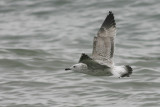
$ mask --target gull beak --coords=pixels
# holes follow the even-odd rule
[[[72,70],[69,68],[65,68],[66,72],[68,70]]]

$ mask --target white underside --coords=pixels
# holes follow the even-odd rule
[[[113,75],[113,76],[120,77],[124,74],[128,73],[127,72],[124,67],[125,66],[114,66],[111,71]]]
[[[89,67],[85,64],[83,63],[79,63],[74,65],[70,68],[70,69],[75,72],[83,73],[91,75],[100,76],[111,76],[120,77],[125,74],[127,73],[127,72],[124,66],[114,66],[114,64],[111,68],[101,69],[95,69],[91,70],[87,68]]]

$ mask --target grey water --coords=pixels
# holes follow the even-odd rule
[[[87,0],[11,0],[0,0],[0,107],[160,107],[160,2],[156,0]],[[65,71],[64,69],[78,62],[81,53],[86,53],[91,55],[93,38],[96,34],[103,21],[108,13],[108,11],[112,11],[114,13],[117,26],[117,31],[115,56],[114,60],[117,65],[131,65],[134,69],[132,77],[119,79],[119,78],[104,76],[93,76],[79,73],[75,73],[71,71]]]

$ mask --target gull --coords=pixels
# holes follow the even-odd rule
[[[113,76],[121,78],[122,77],[129,77],[132,73],[132,69],[129,65],[117,66],[115,65],[113,61],[114,49],[114,39],[116,35],[116,25],[114,17],[114,15],[110,10],[109,13],[101,26],[98,32],[96,37],[94,37],[93,44],[93,48],[92,55],[90,58],[87,54],[83,53],[82,53],[78,63],[70,67],[65,69],[66,70],[71,70],[75,72],[83,73],[98,76]]]

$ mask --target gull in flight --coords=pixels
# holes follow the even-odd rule
[[[83,53],[82,54],[79,60],[78,64],[74,64],[74,65],[70,67],[65,69],[66,70],[71,70],[77,72],[93,75],[98,76],[102,76],[106,75],[108,76],[112,76],[112,75],[120,78],[123,77],[129,77],[132,73],[132,68],[128,65],[119,66],[115,66],[113,61],[114,49],[114,39],[116,35],[116,25],[113,13],[110,10],[109,13],[101,26],[98,32],[96,37],[94,37],[93,46],[92,56],[90,57],[87,55]]]

